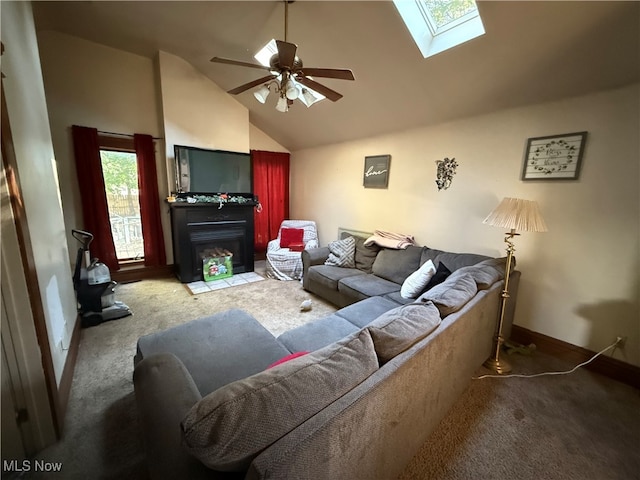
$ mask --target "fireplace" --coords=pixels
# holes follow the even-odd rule
[[[209,251],[217,249],[230,251],[233,255],[233,274],[254,271],[254,236],[253,205],[242,204],[238,205],[227,204],[222,209],[218,209],[218,204],[195,204],[177,203],[171,205],[172,233],[173,237],[174,263],[177,277],[184,283],[203,280],[203,257]]]
[[[189,235],[192,248],[192,260],[194,264],[194,275],[198,277],[202,275],[202,259],[207,256],[209,251],[219,249],[226,250],[232,253],[233,257],[233,273],[242,273],[246,271],[245,266],[245,261],[246,221],[233,221],[231,222],[212,222],[205,225],[199,225],[190,230]]]

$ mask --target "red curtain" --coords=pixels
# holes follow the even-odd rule
[[[100,261],[108,266],[110,270],[115,271],[119,269],[111,230],[100,155],[97,129],[73,125],[72,132],[77,174],[83,210],[83,229],[94,235],[94,239],[90,246],[92,257],[97,257]]]
[[[251,150],[252,159],[254,194],[258,196],[262,209],[261,213],[255,212],[255,250],[259,252],[266,251],[268,241],[276,238],[282,221],[289,218],[289,188],[290,154],[286,153]]]
[[[137,158],[140,211],[141,217],[141,223],[144,242],[144,252],[145,266],[158,266],[166,264],[166,258],[163,232],[161,223],[159,195],[157,179],[155,152],[153,139],[150,135],[134,134],[134,145]]]

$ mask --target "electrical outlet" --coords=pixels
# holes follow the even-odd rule
[[[619,336],[616,339],[616,346],[621,349],[624,348],[626,343],[627,337]]]

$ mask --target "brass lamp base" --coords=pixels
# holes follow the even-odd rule
[[[493,371],[498,374],[506,374],[511,372],[512,368],[510,364],[502,359],[494,358],[490,358],[485,361],[483,365],[487,368]]]

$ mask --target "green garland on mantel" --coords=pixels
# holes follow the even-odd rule
[[[219,204],[219,208],[222,208],[224,204],[229,203],[242,204],[249,203],[253,201],[253,199],[248,198],[241,196],[232,195],[224,194],[210,194],[206,195],[190,195],[185,198],[184,197],[177,200],[181,202],[192,203],[215,203]],[[193,199],[195,201],[189,201],[189,199]]]

